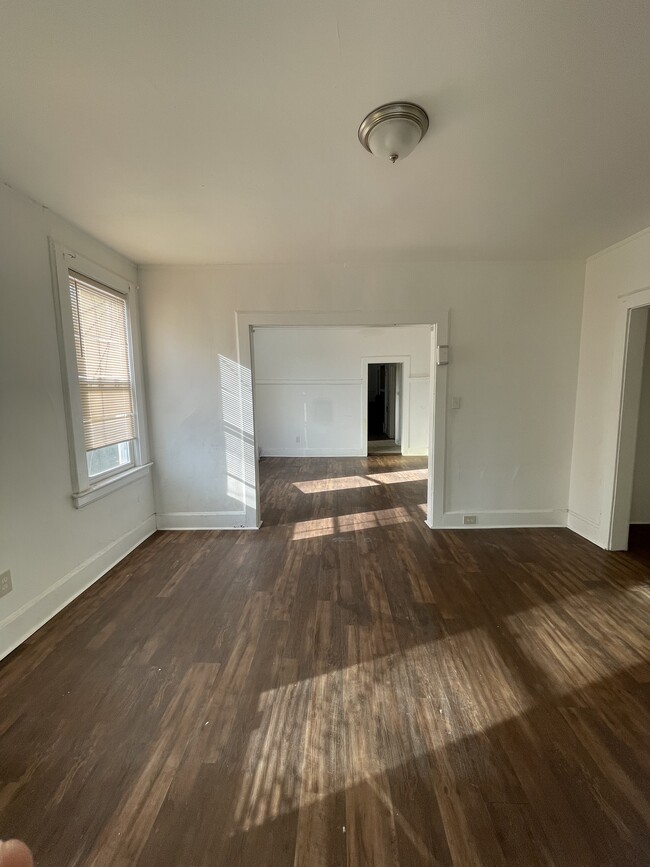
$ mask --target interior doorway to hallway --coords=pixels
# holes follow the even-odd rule
[[[647,446],[650,435],[650,330],[648,326],[650,315],[650,305],[634,307],[628,310],[626,327],[623,378],[619,423],[619,437],[616,462],[613,504],[609,543],[608,547],[613,550],[638,549],[648,549],[650,542],[650,451]]]
[[[401,454],[402,417],[402,384],[403,372],[401,363],[369,363],[367,381],[367,447],[368,455],[377,454]]]

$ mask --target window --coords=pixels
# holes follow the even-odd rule
[[[148,470],[149,464],[145,463],[143,433],[144,413],[138,387],[139,349],[137,342],[135,288],[122,278],[52,243],[63,374],[67,401],[74,503],[80,507],[135,479]]]
[[[131,367],[129,357],[127,302],[124,296],[69,270],[69,286],[75,342],[75,351],[81,402],[83,432],[89,480],[103,478],[133,464],[131,443],[135,438],[135,424]]]

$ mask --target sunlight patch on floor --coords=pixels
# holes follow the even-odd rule
[[[638,584],[616,594],[607,592],[605,602],[602,589],[571,593],[550,603],[536,604],[530,608],[507,617],[506,622],[523,653],[533,659],[541,675],[545,678],[547,689],[560,693],[583,688],[615,674],[607,653],[599,651],[599,647],[610,647],[613,643],[622,668],[631,668],[645,663],[643,655],[616,636],[619,631],[616,621],[608,612],[608,608],[621,607],[622,611],[630,611],[630,599],[638,594]],[[570,623],[581,624],[589,623],[589,631],[592,642],[588,652],[577,653],[573,634],[574,626],[567,632]],[[639,629],[641,634],[649,629],[639,608]],[[590,614],[595,609],[600,610],[600,620],[595,624]]]
[[[293,482],[294,486],[304,494],[314,494],[361,488],[379,485],[426,481],[428,477],[428,469],[403,470],[372,474],[361,476],[337,477]]]
[[[293,483],[302,493],[309,494],[322,493],[375,486],[379,483],[363,476],[351,476],[349,477],[342,477],[302,481]]]
[[[342,533],[360,531],[410,522],[414,520],[403,506],[390,509],[364,512],[313,520],[298,522],[294,525],[294,532],[291,541],[296,541]]]
[[[373,656],[371,634],[365,647],[354,650],[370,657],[347,667],[261,693],[258,706],[259,724],[251,735],[242,765],[245,770],[234,808],[237,830],[245,831],[295,810],[309,806],[340,791],[364,784],[382,786],[388,772],[394,767],[430,753],[435,762],[435,752],[521,715],[534,704],[531,696],[518,686],[489,636],[481,627],[384,656]],[[477,653],[486,661],[481,679],[464,662],[476,658]],[[385,751],[385,739],[403,745],[398,756]],[[396,693],[402,702],[400,714],[395,713]],[[380,735],[376,721],[381,719],[384,732]],[[295,735],[304,731],[304,741]]]
[[[404,470],[373,474],[368,474],[366,478],[383,485],[388,484],[403,483],[407,482],[424,481],[428,480],[428,468],[421,469]]]

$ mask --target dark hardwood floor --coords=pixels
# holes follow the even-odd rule
[[[631,553],[605,553],[564,529],[432,532],[423,523],[426,488],[424,460],[390,455],[365,459],[267,459],[262,462],[264,527],[258,532],[158,532],[0,665],[0,836],[20,836],[33,847],[38,867],[238,867],[337,867],[341,865],[491,867],[629,867],[650,864],[647,740],[650,714],[647,706],[650,548],[639,543]]]

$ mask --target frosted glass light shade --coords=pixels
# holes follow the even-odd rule
[[[422,108],[411,103],[391,103],[379,107],[365,117],[359,128],[358,135],[360,142],[368,151],[381,158],[388,159],[393,163],[408,156],[419,142],[428,129],[428,117]]]
[[[421,131],[419,126],[411,120],[402,118],[395,118],[386,120],[376,125],[368,135],[368,149],[376,156],[394,161],[403,159],[410,154],[421,139]]]

